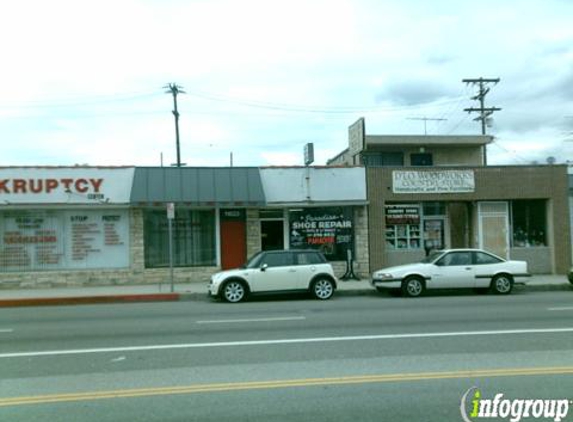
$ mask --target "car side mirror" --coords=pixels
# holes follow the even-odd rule
[[[263,263],[265,264],[261,265],[260,270],[264,272],[268,268],[268,264],[267,263]]]

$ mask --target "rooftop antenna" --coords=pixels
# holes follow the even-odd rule
[[[411,120],[420,120],[424,121],[424,135],[427,135],[427,121],[444,121],[448,119],[442,118],[436,118],[418,117],[411,117],[406,119]]]

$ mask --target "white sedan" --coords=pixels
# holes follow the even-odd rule
[[[405,296],[415,297],[419,296],[427,289],[443,289],[472,288],[484,291],[489,289],[498,294],[510,294],[514,284],[525,284],[529,275],[526,261],[506,260],[489,252],[479,249],[450,249],[446,250],[434,251],[421,262],[381,269],[373,273],[371,283],[377,290],[390,289],[400,289]]]

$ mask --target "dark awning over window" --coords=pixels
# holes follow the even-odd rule
[[[131,204],[148,204],[172,202],[194,205],[226,205],[230,206],[265,205],[265,197],[258,168],[233,167],[229,168],[176,168],[166,167],[144,168],[135,168],[133,187],[131,194]]]

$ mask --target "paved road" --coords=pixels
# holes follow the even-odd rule
[[[296,297],[289,300],[266,299],[235,305],[209,301],[0,309],[0,421],[258,421],[307,420],[318,421],[428,421],[461,420],[460,403],[465,392],[476,385],[484,398],[493,398],[498,392],[509,398],[573,399],[573,295],[568,292],[524,292],[506,297],[446,293],[418,299],[404,299],[383,295],[337,298],[325,303]],[[568,417],[573,421],[573,405]]]

